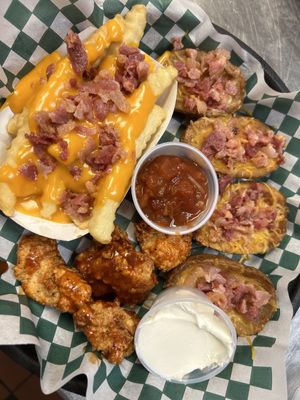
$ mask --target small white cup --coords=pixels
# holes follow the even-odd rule
[[[213,304],[203,292],[197,289],[186,287],[173,287],[164,290],[157,296],[151,308],[144,316],[139,323],[135,333],[134,344],[136,353],[142,365],[152,374],[175,383],[189,384],[198,383],[209,379],[217,375],[226,368],[235,353],[237,342],[237,336],[235,328],[230,319],[223,310]],[[184,302],[191,303],[202,304],[210,307],[214,310],[214,314],[223,321],[227,328],[232,339],[232,353],[230,359],[220,365],[208,367],[203,370],[198,369],[190,372],[181,379],[171,379],[167,377],[161,376],[155,371],[151,367],[143,357],[139,340],[141,332],[146,321],[149,321],[154,314],[165,307],[179,303],[186,303]],[[160,357],[158,353],[156,357]]]
[[[131,182],[131,191],[134,204],[139,214],[147,224],[156,230],[166,234],[173,235],[178,234],[182,235],[190,233],[198,229],[208,221],[215,209],[217,203],[219,191],[218,188],[218,181],[216,173],[211,163],[208,159],[202,152],[190,145],[179,142],[168,142],[156,146],[142,156],[135,167]],[[136,194],[136,182],[138,174],[144,164],[162,155],[168,155],[181,157],[192,161],[199,165],[204,173],[208,181],[208,199],[206,208],[200,215],[187,225],[172,227],[164,227],[157,224],[147,217],[140,206]]]

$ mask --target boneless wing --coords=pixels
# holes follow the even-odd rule
[[[148,226],[145,222],[141,221],[135,225],[136,231],[136,238],[141,248],[142,252],[149,256],[153,261],[157,268],[165,272],[174,268],[185,261],[191,252],[192,244],[192,234],[184,235],[169,235],[159,232]]]
[[[110,362],[118,365],[124,358],[132,353],[134,349],[133,342],[134,334],[139,320],[136,314],[121,308],[117,302],[98,301],[93,303],[85,305],[76,312],[73,316],[74,321],[78,329],[82,330],[91,344],[94,350],[102,351],[103,356]]]
[[[109,291],[110,287],[121,303],[130,304],[138,304],[142,302],[157,282],[154,272],[154,266],[153,262],[147,255],[137,252],[129,240],[126,233],[116,226],[113,235],[112,240],[109,244],[105,245],[94,243],[85,251],[79,254],[76,258],[76,266],[84,278],[93,287],[93,295],[97,297],[97,291],[100,283],[100,291]]]
[[[56,241],[51,239],[32,234],[22,237],[19,243],[17,255],[18,259],[14,271],[16,278],[21,281],[22,288],[27,296],[42,304],[58,308],[60,311],[73,313],[81,306],[91,301],[91,295],[92,291],[90,285],[85,282],[77,271],[66,266],[58,251]]]

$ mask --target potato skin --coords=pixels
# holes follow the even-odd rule
[[[233,197],[237,192],[246,190],[252,186],[254,182],[243,182],[230,184],[220,198],[215,211],[208,223],[194,233],[194,239],[203,246],[212,248],[225,253],[242,254],[263,254],[278,246],[286,233],[287,223],[287,215],[288,211],[285,198],[281,193],[271,186],[265,183],[255,183],[261,187],[262,192],[260,199],[261,204],[274,208],[277,214],[274,223],[273,229],[264,228],[259,230],[255,229],[252,233],[250,231],[243,235],[238,239],[230,240],[226,240],[220,227],[215,224],[217,219],[217,214]]]
[[[212,50],[207,52],[191,49],[183,49],[181,50],[175,50],[171,51],[169,57],[163,59],[163,63],[166,65],[170,64],[176,66],[176,62],[187,62],[189,51],[197,51],[196,61],[199,62],[201,74],[198,80],[200,82],[209,77],[209,66],[207,62],[207,58],[213,55],[217,58],[221,57],[226,53],[228,58],[226,61],[224,70],[215,74],[209,78],[213,79],[212,84],[219,82],[221,78],[224,82],[231,81],[236,85],[236,93],[232,94],[225,93],[225,88],[222,92],[222,97],[226,96],[226,101],[218,107],[218,101],[210,99],[205,99],[203,95],[198,93],[196,94],[190,90],[178,79],[179,82],[175,110],[182,113],[197,117],[205,115],[208,116],[213,116],[222,115],[228,113],[232,113],[238,110],[242,105],[245,94],[245,79],[240,69],[232,64],[229,60],[230,54],[228,54],[226,50],[222,49]],[[188,96],[195,97],[206,104],[206,109],[189,109],[185,104],[185,97]]]
[[[270,132],[275,133],[272,129],[262,122],[252,117],[247,116],[243,116],[225,115],[227,116],[209,117],[204,117],[190,123],[183,135],[181,140],[185,143],[192,145],[201,151],[206,139],[214,130],[214,126],[218,124],[235,133],[234,138],[238,140],[244,146],[248,144],[249,142],[246,135],[246,129],[259,130],[266,137]],[[268,156],[268,160],[267,165],[263,167],[258,166],[250,157],[247,161],[242,162],[231,158],[230,166],[221,159],[213,155],[209,157],[215,169],[218,173],[225,174],[234,177],[251,179],[265,176],[276,170],[283,161],[282,150],[281,150],[277,158],[272,158]],[[283,137],[279,135],[277,137],[284,141]]]
[[[201,282],[205,282],[203,269],[209,265],[220,269],[220,273],[227,277],[232,277],[236,279],[242,284],[249,284],[254,286],[256,290],[261,290],[267,292],[271,296],[267,304],[263,305],[260,309],[259,317],[257,321],[252,321],[246,318],[235,308],[229,311],[224,310],[228,315],[232,321],[236,329],[239,336],[244,336],[253,335],[261,331],[267,322],[270,320],[277,309],[275,289],[269,278],[263,273],[254,267],[245,266],[239,262],[230,259],[226,257],[207,254],[201,254],[199,255],[190,257],[180,266],[170,272],[166,283],[166,287],[179,286],[197,287]]]

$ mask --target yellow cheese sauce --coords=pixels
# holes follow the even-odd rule
[[[52,64],[56,65],[62,57],[58,52],[54,52],[42,59],[35,67],[35,68],[22,78],[18,83],[13,93],[6,100],[2,108],[9,106],[11,110],[15,113],[20,113],[31,98],[35,96],[38,91],[44,86],[47,80],[46,73],[47,67]]]
[[[28,140],[24,138],[24,143],[17,151],[15,158],[15,167],[5,162],[0,169],[0,181],[7,184],[16,197],[16,203],[13,208],[22,213],[37,217],[41,216],[55,222],[66,223],[70,222],[69,217],[63,213],[59,206],[61,194],[67,189],[78,193],[87,192],[85,184],[95,176],[90,167],[78,159],[78,155],[87,142],[88,138],[73,131],[69,131],[60,137],[68,143],[68,154],[67,159],[63,161],[60,157],[61,149],[57,143],[48,147],[47,152],[59,162],[53,172],[44,177],[40,172],[35,181],[29,180],[20,173],[20,167],[24,164],[31,162],[38,166],[38,158],[33,151],[33,147]],[[100,205],[105,199],[121,200],[124,194],[124,188],[128,186],[136,159],[135,154],[135,141],[144,128],[149,114],[156,102],[156,98],[147,82],[143,82],[127,99],[130,105],[130,112],[126,114],[121,112],[108,114],[104,122],[111,125],[118,131],[125,156],[113,165],[112,172],[100,179],[97,188],[95,204]],[[60,99],[68,94],[76,94],[76,89],[69,88],[68,83],[74,77],[80,85],[82,78],[76,76],[67,57],[62,58],[58,53],[53,53],[44,59],[27,75],[19,82],[14,93],[7,100],[4,106],[8,106],[16,113],[21,113],[25,106],[29,111],[28,122],[30,132],[36,132],[36,124],[33,117],[37,111],[51,111],[55,109]],[[118,20],[113,19],[107,22],[102,28],[102,35],[92,35],[85,44],[90,66],[104,54],[105,49],[114,41],[121,41],[123,36],[123,29]],[[105,58],[98,69],[105,69],[114,75],[116,67],[116,56],[111,55]],[[78,166],[82,172],[80,178],[75,180],[68,168],[72,165]],[[55,70],[47,82],[46,77],[47,65],[55,63]],[[101,127],[101,122],[90,123],[86,121],[78,123],[90,128]],[[150,72],[154,70],[154,63],[148,55],[144,56],[149,65]]]

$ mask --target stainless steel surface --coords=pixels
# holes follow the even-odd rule
[[[213,22],[227,30],[243,41],[261,56],[275,71],[282,79],[291,91],[300,89],[300,0],[191,0],[195,3],[201,6]]]

